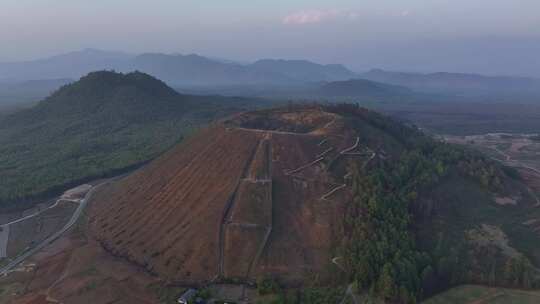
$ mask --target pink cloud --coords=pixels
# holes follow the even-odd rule
[[[343,16],[345,12],[338,10],[334,9],[326,10],[319,10],[313,9],[315,10],[305,10],[294,13],[287,16],[283,19],[283,23],[293,25],[299,25],[315,23],[319,23],[326,20],[333,19]]]
[[[293,13],[286,16],[282,19],[283,24],[288,25],[302,25],[319,23],[336,19],[340,19],[344,20],[355,21],[361,17],[361,12],[353,10],[333,9],[311,9],[309,10],[304,10]],[[392,11],[383,13],[381,16],[388,17],[409,17],[414,13],[409,10],[405,9],[400,11]]]

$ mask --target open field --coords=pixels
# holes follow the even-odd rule
[[[57,206],[46,211],[37,216],[33,217],[21,222],[16,223],[10,226],[10,232],[7,253],[8,257],[14,257],[27,248],[39,243],[62,228],[69,220],[77,207],[76,203],[63,201]]]
[[[423,304],[506,304],[533,304],[540,303],[540,291],[529,291],[513,289],[497,288],[487,287],[475,285],[465,285],[456,287],[423,302]]]
[[[467,135],[499,132],[530,133],[540,131],[540,106],[537,101],[532,102],[528,101],[502,102],[488,100],[484,102],[476,100],[465,102],[456,100],[451,102],[421,102],[377,104],[372,106],[368,106],[419,126],[426,130],[439,134]]]
[[[536,139],[536,134],[517,134],[495,133],[487,133],[489,134],[462,136],[453,136],[449,135],[443,136],[447,142],[465,145],[477,149],[493,159],[497,160],[510,167],[521,168],[529,171],[533,171],[540,174],[540,141]]]

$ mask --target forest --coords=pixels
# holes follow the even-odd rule
[[[91,73],[77,82],[66,85],[35,106],[0,118],[0,209],[24,209],[40,200],[51,198],[72,186],[104,177],[118,175],[134,169],[154,158],[211,121],[251,106],[247,100],[239,98],[212,97],[181,95],[159,80],[140,72],[125,74],[104,71]]]
[[[498,164],[463,148],[435,141],[415,128],[406,126],[394,120],[352,105],[338,105],[332,110],[343,115],[360,115],[392,136],[404,146],[397,159],[379,161],[366,166],[359,161],[351,164],[350,170],[354,172],[352,184],[353,198],[346,215],[345,224],[346,242],[343,249],[351,279],[358,290],[367,290],[371,294],[391,302],[414,303],[436,292],[457,284],[471,281],[468,271],[473,265],[472,249],[464,242],[450,242],[441,237],[433,244],[421,246],[415,230],[423,217],[429,217],[433,211],[433,206],[428,206],[430,200],[420,199],[442,180],[456,177],[472,181],[485,191],[494,192],[501,190],[506,174]],[[501,266],[503,274],[494,278],[495,268],[483,267],[492,270],[492,276],[486,275],[480,283],[527,288],[538,286],[539,282],[533,278],[533,268],[529,260],[523,256],[505,260]]]

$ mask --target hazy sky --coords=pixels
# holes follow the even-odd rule
[[[32,0],[0,0],[0,61],[31,59],[86,48],[126,51],[131,53],[150,52],[191,53],[249,61],[261,58],[303,58],[325,63],[343,63],[356,70],[362,70],[377,67],[397,70],[478,72],[492,74],[516,74],[540,76],[540,0],[271,0]]]

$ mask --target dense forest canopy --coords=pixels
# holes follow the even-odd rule
[[[155,157],[201,126],[216,118],[229,114],[240,109],[248,101],[240,98],[200,97],[179,94],[159,80],[140,72],[125,74],[105,71],[91,73],[74,83],[66,85],[32,108],[9,115],[0,120],[0,207],[22,207],[23,203],[49,197],[70,186],[91,179],[126,171]]]
[[[475,248],[465,241],[465,231],[454,222],[447,222],[444,230],[434,224],[438,220],[449,220],[437,213],[452,212],[439,205],[455,203],[461,204],[452,207],[466,209],[469,202],[464,200],[456,202],[446,201],[435,202],[431,192],[440,184],[450,181],[472,185],[480,192],[495,193],[506,191],[508,175],[500,166],[482,156],[460,147],[435,141],[414,128],[406,126],[389,118],[353,105],[328,106],[328,110],[350,117],[351,122],[366,122],[389,135],[402,146],[393,157],[379,160],[368,165],[360,161],[352,162],[349,169],[353,174],[352,184],[354,196],[348,208],[344,225],[345,241],[342,251],[349,269],[349,274],[356,287],[388,300],[401,303],[413,303],[437,291],[458,283],[474,282],[530,288],[540,283],[533,275],[534,269],[530,261],[524,255],[508,258],[491,247],[491,256],[485,256],[484,248]],[[479,265],[478,256],[491,262],[491,266]],[[360,133],[366,127],[357,123],[357,129]],[[431,236],[427,237],[421,230],[430,231]],[[495,272],[502,274],[497,278],[493,277]],[[477,273],[471,273],[471,269],[479,269]],[[479,223],[471,223],[470,229]],[[486,201],[487,207],[494,202]],[[485,272],[485,276],[476,275]]]

